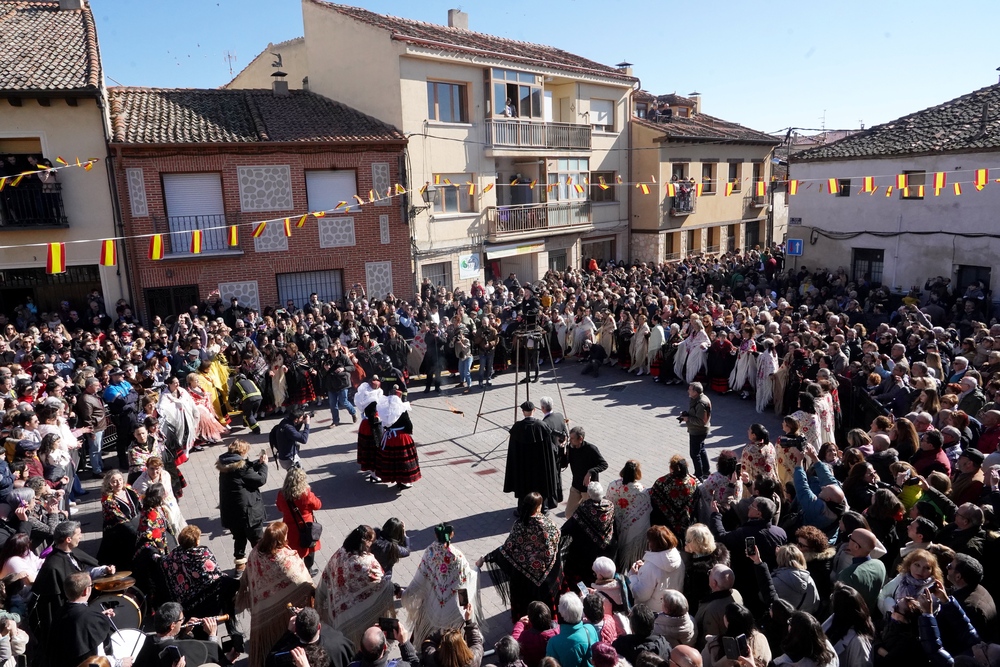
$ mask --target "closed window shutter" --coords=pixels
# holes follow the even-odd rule
[[[614,104],[611,100],[603,100],[591,99],[591,125],[613,126]]]
[[[191,231],[196,229],[205,230],[202,242],[202,251],[224,251],[229,249],[225,229],[226,224],[221,179],[218,173],[193,173],[189,174],[163,174],[164,195],[170,232],[170,254],[190,253]]]
[[[306,171],[306,178],[308,206],[310,211],[333,211],[339,202],[344,201],[353,206],[358,206],[353,196],[357,194],[356,175],[353,170],[324,170],[322,171]],[[341,208],[339,212],[344,212]]]

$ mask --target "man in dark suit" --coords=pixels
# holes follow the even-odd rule
[[[225,656],[216,636],[217,624],[215,617],[191,620],[200,626],[209,640],[198,640],[186,635],[191,629],[185,626],[185,617],[182,606],[174,601],[162,604],[157,610],[155,618],[155,635],[149,636],[137,660],[137,667],[171,667],[176,661],[168,647],[176,647],[177,651],[184,658],[187,667],[195,667],[206,664],[228,665],[233,663],[238,656],[235,651]]]
[[[64,589],[67,601],[59,616],[51,626],[52,636],[60,639],[48,643],[46,651],[49,666],[78,665],[87,658],[98,654],[98,649],[106,644],[114,630],[110,619],[114,614],[111,609],[101,612],[88,606],[87,602],[92,590],[92,580],[87,572],[77,572],[68,576],[64,582]],[[132,658],[126,658],[121,663],[122,667],[132,667]]]
[[[552,448],[558,462],[565,456],[568,437],[567,421],[562,413],[554,411],[553,399],[548,396],[539,397],[539,406],[543,416],[542,423],[550,430],[552,437]],[[560,498],[563,494],[561,474],[557,479],[558,485],[557,494]],[[555,505],[546,504],[545,509],[554,509]]]
[[[506,470],[503,493],[513,492],[517,500],[532,492],[539,492],[544,500],[544,508],[555,508],[562,499],[562,489],[559,469],[555,452],[551,446],[552,436],[548,428],[541,421],[533,416],[536,406],[530,401],[526,401],[520,406],[524,419],[515,423],[510,429]]]
[[[265,667],[279,667],[292,664],[290,652],[297,647],[307,647],[311,645],[321,645],[331,659],[331,667],[349,667],[356,653],[355,647],[339,630],[332,628],[322,628],[317,610],[308,607],[299,610],[289,621],[288,631],[273,647],[265,662]]]

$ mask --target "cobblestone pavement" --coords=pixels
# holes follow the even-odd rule
[[[405,587],[419,563],[423,550],[433,541],[433,526],[445,520],[455,527],[455,544],[471,562],[501,544],[512,526],[514,497],[502,493],[508,428],[515,418],[514,406],[524,400],[526,388],[535,404],[540,396],[552,395],[559,410],[559,394],[552,370],[546,370],[538,383],[517,386],[517,403],[512,372],[499,375],[484,396],[476,387],[466,396],[449,383],[441,394],[424,394],[421,382],[410,393],[413,421],[423,479],[407,490],[367,483],[356,466],[356,427],[344,411],[345,423],[333,428],[328,407],[317,408],[310,440],[301,457],[312,487],[324,504],[316,518],[325,528],[316,566],[322,568],[348,532],[361,523],[379,526],[392,515],[404,520],[414,551],[394,568],[394,579]],[[586,440],[598,446],[611,467],[601,478],[606,487],[629,457],[642,462],[646,487],[666,472],[669,459],[675,452],[687,456],[687,431],[674,420],[689,402],[683,386],[660,386],[647,376],[639,377],[605,366],[597,379],[580,374],[581,366],[569,360],[554,367],[569,421],[586,429]],[[224,568],[233,568],[232,539],[220,527],[217,498],[218,476],[213,464],[223,448],[215,447],[193,455],[183,469],[189,484],[180,502],[186,520],[199,526],[207,543]],[[720,449],[740,447],[746,440],[747,426],[758,420],[777,433],[779,421],[772,412],[758,416],[751,401],[742,401],[733,395],[721,396],[709,392],[714,405],[713,429],[707,444],[713,462]],[[508,614],[484,572],[482,600],[488,625],[487,648],[510,629]],[[96,481],[86,484],[92,492],[79,507],[88,550],[95,553],[102,525]],[[264,494],[269,519],[281,518],[274,501],[283,477],[271,464]],[[267,446],[267,434],[274,420],[262,423],[262,436],[249,435],[251,454]],[[481,399],[482,413],[477,432],[473,433]],[[563,488],[569,490],[569,470],[563,472]],[[561,508],[552,516],[558,525],[564,520]]]

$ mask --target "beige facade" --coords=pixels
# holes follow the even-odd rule
[[[650,195],[644,195],[640,189],[631,188],[633,222],[631,245],[632,259],[640,261],[661,261],[679,259],[692,254],[710,254],[762,245],[777,237],[773,229],[768,233],[772,196],[770,185],[764,197],[758,197],[756,186],[758,181],[771,184],[771,158],[776,141],[761,135],[748,140],[722,134],[740,126],[712,118],[704,123],[719,133],[719,140],[686,138],[682,135],[700,131],[695,125],[701,116],[693,112],[692,117],[657,123],[637,119],[632,122],[632,160],[634,181],[650,183]],[[703,183],[702,196],[680,193],[681,182]],[[672,181],[678,189],[677,197],[669,197],[666,185]],[[726,183],[732,181],[733,192],[726,196]]]
[[[627,182],[629,97],[635,80],[612,68],[569,68],[509,60],[499,54],[475,50],[476,38],[496,39],[469,32],[468,45],[446,48],[400,38],[390,29],[357,18],[319,1],[304,0],[302,6],[309,90],[344,103],[399,128],[409,138],[406,181],[414,192],[427,183],[437,202],[428,204],[417,194],[406,202],[414,245],[415,286],[424,277],[451,287],[469,287],[473,279],[517,273],[520,280],[540,278],[548,268],[579,264],[588,252],[606,253],[602,260],[628,257],[628,200],[624,192],[609,202],[592,202],[591,176],[603,173],[611,185],[619,175]],[[506,101],[493,98],[530,87],[527,112],[516,118],[503,116]],[[546,185],[556,180],[561,184],[550,192]],[[229,85],[242,88],[242,75]]]
[[[275,71],[286,73],[284,78],[290,89],[307,89],[306,80],[308,72],[305,41],[304,37],[300,37],[275,44],[269,44],[267,48],[257,56],[223,88],[248,89],[271,89]]]

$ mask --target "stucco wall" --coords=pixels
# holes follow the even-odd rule
[[[290,89],[303,89],[303,77],[308,76],[308,64],[305,39],[300,37],[265,49],[228,83],[223,87],[234,89],[266,89],[272,87],[273,73],[279,69],[272,65],[278,59],[272,54],[279,53],[282,61],[280,69],[288,75],[285,79]]]

